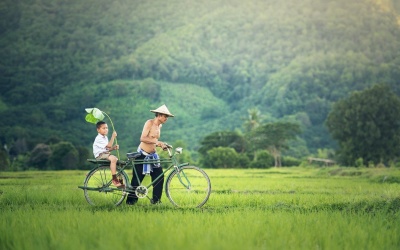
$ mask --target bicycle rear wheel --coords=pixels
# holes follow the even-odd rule
[[[99,166],[99,167],[91,171],[87,176],[84,182],[84,194],[85,198],[89,204],[97,206],[102,206],[113,205],[117,206],[121,204],[127,194],[123,189],[119,189],[112,184],[112,175],[109,166]],[[125,172],[121,172],[118,178],[123,184],[128,185],[128,177]]]
[[[201,169],[197,167],[193,166],[184,166],[179,169],[179,173],[176,169],[168,176],[166,183],[166,194],[168,198],[175,206],[182,207],[192,208],[199,207],[203,206],[208,200],[211,192],[211,183],[209,178],[207,174]]]

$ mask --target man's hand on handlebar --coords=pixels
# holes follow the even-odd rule
[[[174,148],[172,146],[166,143],[162,143],[162,148],[164,151],[168,149],[169,148]]]
[[[162,142],[161,141],[159,145],[164,151],[167,150],[169,148],[174,148],[172,146],[166,143]]]

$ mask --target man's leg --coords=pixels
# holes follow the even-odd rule
[[[164,178],[162,167],[158,167],[160,168],[153,168],[153,172],[151,173],[152,181],[154,181],[157,177],[161,175],[161,178],[157,180],[157,181],[153,186],[153,191],[152,204],[157,203],[161,201],[162,194],[163,190]]]
[[[139,181],[138,180],[137,176],[135,174],[135,170],[132,170],[133,173],[132,174],[131,185],[134,189],[138,187],[139,186],[139,182],[140,180],[141,183],[144,178],[146,176],[142,174],[143,168],[143,164],[137,164],[139,165],[134,165],[134,169],[136,169],[136,174],[138,175],[139,179]],[[135,193],[129,193],[126,202],[126,204],[131,205],[135,204],[138,200],[138,198]],[[139,157],[136,159],[140,160],[144,159],[144,157],[143,155]]]

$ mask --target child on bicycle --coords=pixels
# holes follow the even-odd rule
[[[110,154],[110,151],[114,150],[119,149],[119,145],[113,145],[115,139],[117,135],[116,131],[114,131],[111,137],[111,140],[109,141],[107,136],[108,132],[108,127],[107,123],[103,121],[99,121],[96,125],[97,130],[98,134],[94,141],[93,146],[93,154],[96,159],[105,159],[110,161],[110,168],[112,176],[112,183],[118,188],[125,188],[125,185],[121,184],[116,175],[116,164],[119,159],[115,156]]]

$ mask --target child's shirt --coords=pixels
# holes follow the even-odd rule
[[[99,133],[95,139],[93,145],[93,153],[95,158],[96,158],[102,153],[108,152],[107,148],[106,147],[109,141],[107,136],[103,135],[102,135]]]

